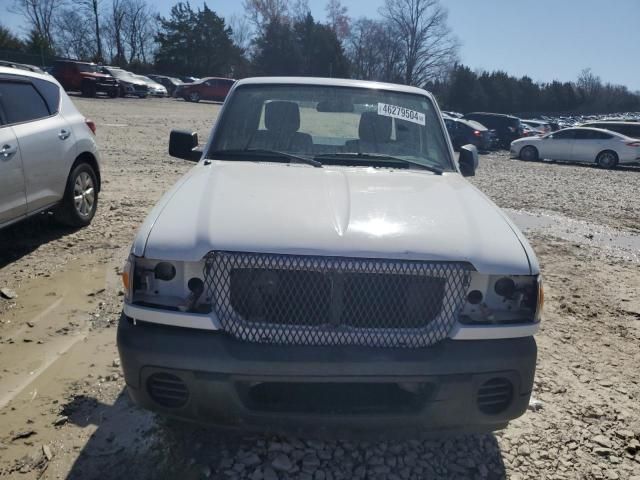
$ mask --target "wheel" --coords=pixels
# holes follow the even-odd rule
[[[95,97],[96,95],[96,87],[93,83],[89,82],[85,82],[82,84],[81,91],[83,96],[88,97]]]
[[[117,88],[113,88],[109,90],[108,94],[110,98],[116,98],[119,96],[119,92]]]
[[[146,98],[148,96],[145,94],[141,94],[143,95],[138,95],[139,98],[142,99]]]
[[[535,147],[531,146],[525,146],[525,147],[521,149],[520,154],[519,156],[521,160],[528,161],[537,161],[539,157],[538,151]]]
[[[618,157],[616,153],[612,151],[608,150],[606,151],[600,152],[596,158],[596,162],[599,166],[603,168],[612,169],[616,167],[618,163]]]
[[[197,92],[193,92],[189,94],[189,100],[193,102],[199,102],[200,100],[200,94]]]
[[[60,222],[73,227],[81,227],[89,225],[94,217],[98,202],[97,179],[96,174],[91,166],[86,163],[80,163],[73,169],[68,178],[64,196],[61,204],[56,213],[56,217]]]

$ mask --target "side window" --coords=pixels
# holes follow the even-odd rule
[[[606,140],[607,139],[611,139],[612,137],[613,136],[604,132],[594,132],[596,131],[592,132],[594,136],[593,138],[598,139]]]
[[[58,112],[59,108],[60,98],[60,90],[57,84],[48,81],[34,78],[32,81],[35,86],[44,99],[47,105],[50,114],[54,114]]]
[[[23,82],[0,81],[0,102],[7,117],[7,123],[12,124],[36,120],[42,118],[48,117],[50,114],[44,99],[31,83]]]
[[[575,137],[573,137],[577,140],[592,140],[599,139],[598,132],[597,132],[593,130],[576,130],[575,133]]]
[[[574,139],[575,137],[575,130],[566,130],[562,131],[554,132],[553,137],[555,139]]]

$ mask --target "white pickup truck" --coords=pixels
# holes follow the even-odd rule
[[[197,150],[197,134],[181,131],[171,132],[169,154],[198,162],[160,201],[139,229],[123,274],[126,292],[117,343],[129,393],[137,404],[171,416],[219,425],[272,430],[408,430],[416,433],[477,432],[497,430],[525,412],[532,389],[536,360],[534,334],[538,329],[543,296],[538,261],[528,242],[503,212],[463,177],[474,174],[479,160],[474,147],[463,147],[457,162],[437,105],[430,93],[413,87],[363,81],[310,78],[257,78],[238,81],[229,94],[204,150]]]

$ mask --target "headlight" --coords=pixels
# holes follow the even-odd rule
[[[507,275],[502,276],[494,275],[485,275],[473,273],[467,296],[467,300],[460,317],[461,324],[511,324],[534,323],[539,322],[544,299],[541,276]]]
[[[130,256],[123,269],[122,277],[125,288],[125,301],[134,304],[155,308],[203,313],[207,313],[211,310],[210,305],[210,299],[204,295],[203,262],[183,262],[155,260]]]

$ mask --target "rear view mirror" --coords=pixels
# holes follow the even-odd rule
[[[181,130],[172,130],[170,133],[169,150],[169,154],[174,157],[196,162],[200,159],[202,152],[195,149],[198,145],[198,133]]]
[[[353,103],[347,101],[333,100],[326,100],[318,103],[316,109],[319,112],[349,113],[354,112],[354,107]]]
[[[478,156],[478,152],[476,147],[471,144],[461,146],[458,160],[460,171],[463,176],[474,176],[479,163]]]

